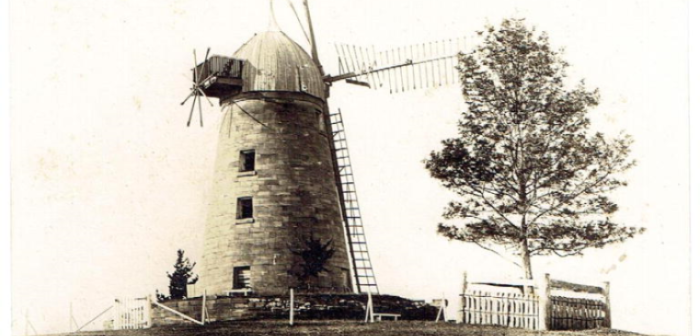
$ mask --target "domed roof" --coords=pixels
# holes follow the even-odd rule
[[[319,70],[307,52],[281,31],[268,31],[262,33],[258,33],[235,52],[234,57],[240,59],[247,60],[246,64],[243,68],[243,84],[242,92],[255,91],[272,91],[303,92],[325,100],[325,85]]]

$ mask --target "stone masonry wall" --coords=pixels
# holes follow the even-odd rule
[[[262,295],[277,295],[285,293],[290,286],[298,286],[297,278],[288,273],[300,260],[290,251],[303,246],[303,241],[311,237],[326,242],[333,239],[335,253],[319,278],[313,278],[308,288],[326,292],[342,293],[350,291],[350,270],[337,188],[334,183],[334,174],[328,137],[332,136],[321,124],[322,105],[294,98],[304,94],[289,93],[287,99],[274,98],[244,99],[224,106],[225,115],[221,126],[213,184],[207,217],[199,289],[206,289],[208,294],[224,294],[233,288],[233,267],[250,266],[252,288],[254,293]],[[243,220],[237,219],[237,201],[238,197],[253,197],[253,219]],[[239,172],[241,150],[255,150],[255,172]]]
[[[206,303],[210,322],[238,320],[263,319],[286,319],[289,315],[289,296],[273,297],[244,297],[240,296],[232,297],[207,296]],[[329,294],[321,295],[299,295],[295,297],[295,319],[342,319],[359,320],[364,319],[367,300],[367,295],[345,294],[337,295]],[[439,308],[392,295],[374,295],[373,302],[375,313],[389,313],[400,314],[400,320],[435,320]],[[179,300],[168,300],[161,303],[201,322],[202,301],[201,297]],[[191,323],[178,316],[156,306],[152,311],[153,326],[159,326]]]

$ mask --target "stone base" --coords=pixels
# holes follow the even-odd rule
[[[289,296],[249,296],[237,295],[235,296],[207,296],[206,304],[210,322],[223,321],[265,319],[289,319]],[[295,296],[294,308],[295,312],[295,319],[304,320],[337,320],[341,319],[354,320],[364,320],[367,295],[351,294],[300,294]],[[437,315],[438,308],[420,301],[415,301],[391,295],[373,295],[374,313],[383,313],[400,314],[400,320],[434,320]],[[170,307],[197,320],[201,320],[203,297],[195,297],[186,299],[161,301],[160,304]],[[152,313],[153,325],[158,326],[193,323],[154,305]]]

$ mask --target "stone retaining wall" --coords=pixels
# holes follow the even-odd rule
[[[221,321],[263,319],[286,319],[289,315],[289,297],[269,296],[264,297],[260,296],[207,296],[206,303],[210,321]],[[359,320],[364,319],[367,296],[352,294],[325,294],[303,295],[295,296],[295,319],[340,319]],[[436,317],[438,308],[424,303],[389,295],[374,295],[373,300],[375,313],[393,313],[400,314],[402,320],[432,320]],[[202,297],[177,300],[167,300],[160,303],[196,319],[201,321],[202,303]],[[165,310],[155,306],[152,313],[154,326],[159,326],[188,323],[192,323]]]

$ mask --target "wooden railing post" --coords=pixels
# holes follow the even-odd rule
[[[368,302],[367,300],[366,310],[365,323],[369,322],[371,323],[375,323],[374,316],[373,302],[371,290],[367,290],[368,298]]]
[[[145,313],[146,323],[145,328],[151,328],[153,323],[152,298],[150,294],[146,297],[146,305],[145,309],[146,309]]]
[[[467,272],[463,272],[463,279],[461,295],[461,311],[460,309],[461,316],[461,322],[466,324],[467,323],[466,300],[467,300],[466,295],[468,287],[468,281]]]
[[[201,318],[202,324],[204,324],[208,322],[208,311],[206,305],[207,304],[206,299],[207,294],[206,287],[203,292],[202,299]]]
[[[550,277],[549,273],[545,273],[543,279],[539,292],[538,319],[538,330],[550,330],[551,326],[551,304],[550,297],[551,293],[550,286]]]
[[[608,281],[604,282],[604,290],[605,310],[604,327],[610,328],[612,327],[611,320],[610,291],[610,283],[611,282]]]
[[[294,300],[294,288],[290,288],[290,300],[289,304],[290,308],[289,317],[289,325],[292,326],[294,325],[294,305],[295,307]]]

